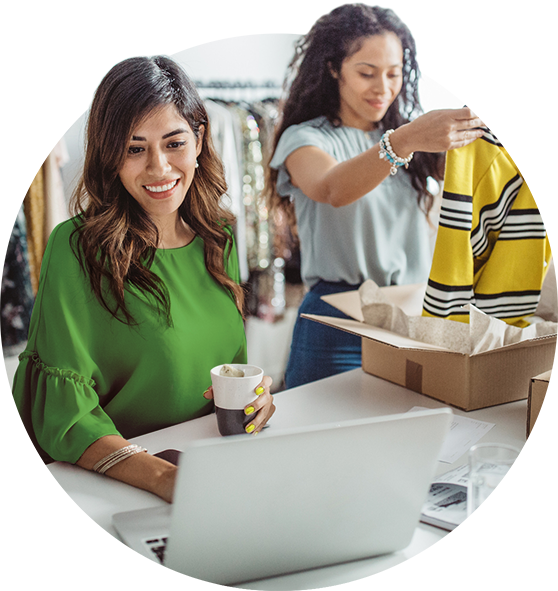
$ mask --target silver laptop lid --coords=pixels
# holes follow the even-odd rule
[[[421,509],[434,475],[437,458],[451,422],[452,411],[445,408],[274,432],[271,427],[255,437],[243,435],[195,442],[184,449],[180,459],[170,533],[165,558],[166,567],[199,579],[220,584],[235,584],[261,578],[393,552],[408,546],[418,523]]]

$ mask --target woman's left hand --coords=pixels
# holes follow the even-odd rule
[[[257,434],[262,430],[274,413],[276,408],[273,402],[273,397],[270,391],[273,379],[269,376],[264,376],[262,381],[255,389],[257,398],[244,408],[245,415],[253,415],[252,419],[248,424],[245,429],[247,433]],[[213,399],[213,388],[211,387],[203,394],[206,399]]]

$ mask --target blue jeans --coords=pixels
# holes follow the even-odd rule
[[[291,388],[353,369],[361,367],[361,338],[333,327],[326,326],[312,320],[299,317],[301,313],[348,318],[345,314],[320,299],[324,295],[354,290],[359,288],[344,282],[333,283],[320,280],[306,295],[299,309],[299,314],[294,329],[290,355],[285,374],[285,388]]]

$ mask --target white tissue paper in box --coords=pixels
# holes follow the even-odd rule
[[[509,325],[502,320],[489,316],[470,303],[463,307],[469,310],[469,324],[441,318],[414,316],[409,316],[400,308],[390,303],[375,282],[367,280],[359,289],[362,314],[366,323],[415,340],[442,347],[452,351],[471,355],[543,336],[556,334],[558,326],[557,322],[541,322],[522,328]]]

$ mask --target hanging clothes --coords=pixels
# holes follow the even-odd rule
[[[239,134],[232,114],[226,107],[211,100],[206,100],[205,104],[211,124],[211,134],[214,146],[223,163],[227,187],[227,194],[228,202],[224,203],[236,217],[236,225],[234,229],[238,255],[241,281],[246,282],[249,277],[247,254],[245,226],[245,216],[242,191],[240,142]]]
[[[41,151],[41,140],[38,127],[31,115],[19,109],[15,100],[8,98],[1,101],[0,106],[6,115],[6,121],[13,142],[14,158],[20,192],[22,196],[27,226],[27,242],[29,258],[29,266],[33,291],[36,295],[39,284],[39,276],[44,249],[44,196],[43,167]]]
[[[272,98],[257,100],[243,100],[235,95],[242,95],[244,88],[232,85],[236,100],[225,100],[224,95],[225,88],[221,85],[217,96],[204,99],[210,120],[214,145],[224,164],[231,210],[237,218],[237,225],[235,229],[241,268],[241,276],[247,288],[247,313],[272,322],[281,318],[285,308],[285,268],[295,250],[291,244],[292,238],[286,220],[271,218],[261,195],[265,181],[265,164],[269,156],[275,125],[278,115],[277,100]],[[252,93],[255,89],[251,87],[246,87]]]
[[[20,209],[9,241],[3,271],[1,289],[1,334],[4,357],[17,355],[23,351],[26,345],[30,318],[34,301],[34,293],[32,287],[29,266],[25,219],[23,209]]]
[[[52,231],[58,224],[68,219],[69,215],[67,204],[65,197],[61,168],[69,161],[69,157],[65,143],[62,138],[56,145],[43,164],[44,194],[43,249],[45,248]]]
[[[487,314],[502,319],[508,324],[524,327],[530,323],[526,319],[534,313],[539,302],[542,284],[551,258],[551,249],[542,218],[527,184],[502,144],[486,128],[484,136],[465,147],[449,151],[447,155],[443,197],[437,239],[423,307],[423,315],[441,317],[468,323],[468,312],[461,307],[470,302]]]

